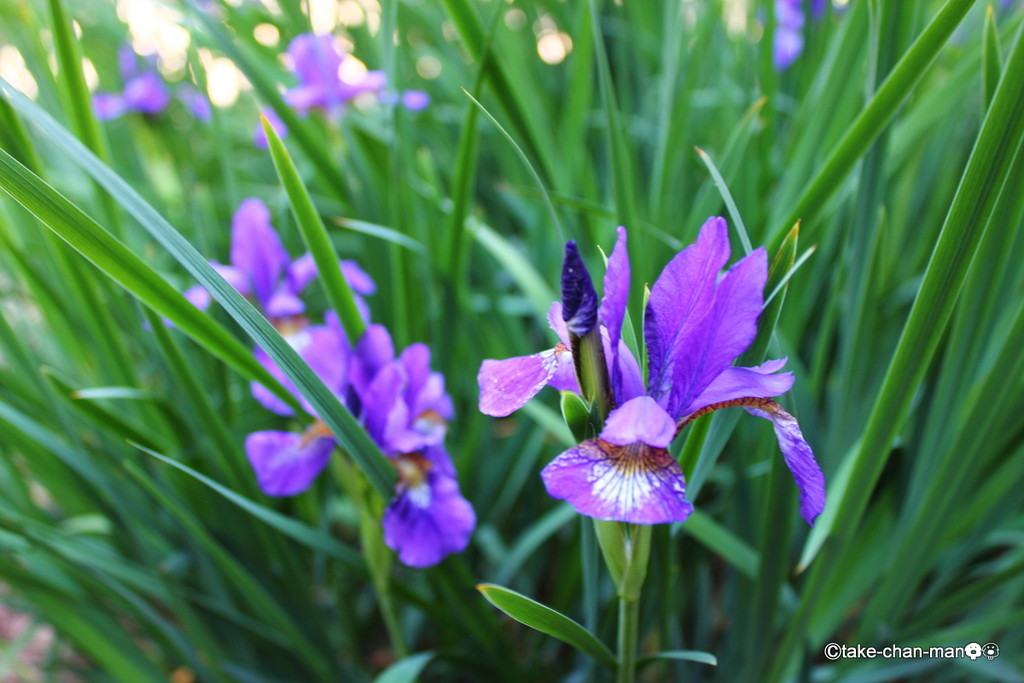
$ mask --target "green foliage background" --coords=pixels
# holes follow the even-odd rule
[[[507,620],[474,589],[481,581],[505,585],[579,621],[606,643],[614,639],[615,597],[585,523],[544,493],[537,471],[572,440],[551,392],[510,418],[495,421],[476,412],[476,373],[482,359],[528,354],[552,344],[543,315],[554,298],[564,239],[578,239],[595,273],[619,223],[630,228],[635,325],[643,289],[710,214],[729,217],[735,254],[763,243],[795,265],[750,359],[787,356],[798,381],[782,402],[799,420],[829,480],[829,507],[811,533],[796,512],[796,493],[768,425],[724,412],[694,424],[679,451],[697,513],[684,524],[655,529],[650,573],[641,607],[641,654],[695,649],[716,655],[718,667],[662,656],[643,665],[640,680],[1024,680],[1024,519],[1020,491],[1024,481],[1024,239],[1024,50],[1020,2],[988,11],[971,0],[858,0],[808,24],[804,54],[783,74],[771,69],[772,2],[418,1],[363,3],[375,20],[336,30],[370,68],[383,68],[396,88],[427,89],[434,101],[420,114],[388,106],[351,111],[336,125],[318,115],[300,119],[281,102],[280,87],[293,81],[277,56],[311,21],[300,3],[169,3],[191,35],[187,66],[172,78],[207,83],[199,49],[233,60],[252,85],[237,102],[199,123],[178,103],[154,118],[131,114],[101,125],[93,117],[80,57],[93,62],[104,90],[118,85],[116,52],[128,36],[113,3],[13,0],[0,4],[0,44],[18,49],[39,89],[34,102],[0,86],[0,91],[0,500],[0,574],[12,603],[50,625],[84,657],[71,663],[54,652],[46,670],[77,669],[87,680],[149,681],[189,672],[202,681],[370,681],[395,660],[359,548],[356,509],[328,476],[300,497],[278,500],[260,495],[241,448],[245,433],[279,424],[249,397],[254,340],[279,357],[373,481],[386,491],[390,476],[364,434],[267,323],[204,264],[227,256],[231,213],[249,195],[266,201],[292,254],[302,251],[302,236],[269,153],[251,145],[259,107],[273,107],[291,128],[285,146],[336,251],[363,264],[380,286],[370,305],[400,345],[427,341],[457,405],[447,442],[480,522],[469,550],[429,570],[391,569],[400,629],[415,653],[380,680],[603,680],[609,674],[566,644]],[[1001,645],[997,660],[825,660],[824,643],[961,646],[971,641]],[[572,51],[556,66],[537,58],[538,30],[554,25],[572,39]],[[225,306],[201,315],[175,295],[199,278]],[[281,35],[274,48],[255,41],[253,28],[270,23]],[[424,81],[415,68],[426,57],[441,65],[440,77]],[[0,671],[18,671],[16,641],[0,657]],[[314,287],[312,309],[323,310],[329,294]]]

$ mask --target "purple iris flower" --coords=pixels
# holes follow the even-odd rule
[[[683,521],[693,510],[686,498],[683,472],[667,449],[682,428],[692,420],[720,408],[739,406],[772,422],[784,456],[800,490],[801,514],[811,525],[825,504],[824,478],[794,418],[771,399],[791,389],[793,373],[779,373],[786,359],[770,361],[755,367],[732,367],[732,363],[754,341],[767,275],[767,256],[761,247],[720,275],[730,255],[726,224],[723,218],[711,218],[704,224],[696,243],[683,250],[667,265],[651,290],[644,322],[649,378],[645,388],[635,357],[621,338],[630,277],[625,228],[621,228],[604,277],[604,296],[598,306],[588,274],[572,243],[567,246],[563,280],[563,306],[553,305],[549,319],[561,342],[551,351],[499,361],[485,360],[479,374],[481,412],[500,417],[515,411],[548,384],[562,390],[578,390],[570,349],[572,340],[597,329],[602,335],[612,409],[600,434],[564,452],[544,468],[542,477],[550,496],[567,500],[579,513],[601,519],[647,524]]]
[[[201,121],[209,121],[212,115],[210,99],[191,83],[185,83],[178,87],[177,94],[178,99],[187,106],[196,118]]]
[[[346,56],[338,50],[331,36],[326,35],[302,34],[292,40],[287,51],[292,63],[292,69],[300,83],[284,94],[285,103],[301,111],[317,108],[330,112],[335,112],[360,94],[380,92],[386,85],[386,75],[381,71],[367,71],[358,80],[348,81],[341,79],[340,70]]]
[[[298,296],[317,275],[316,265],[311,254],[305,254],[292,262],[271,222],[269,210],[259,198],[244,199],[232,218],[232,240],[229,265],[211,262],[216,271],[244,296],[253,298],[268,319],[276,323],[292,320],[304,312],[306,306]],[[356,302],[366,318],[370,314],[359,294],[372,294],[376,287],[367,274],[353,261],[341,261],[342,271],[356,294]],[[211,303],[211,294],[201,286],[195,286],[184,292],[185,298],[204,311]]]
[[[805,23],[804,0],[775,0],[775,18],[776,22],[773,49],[773,64],[777,71],[785,71],[802,52],[804,45],[804,39],[803,32]],[[823,16],[826,5],[826,0],[811,0],[811,15],[816,20]]]
[[[167,87],[160,75],[155,70],[151,59],[147,69],[139,70],[136,56],[130,47],[124,46],[119,53],[119,63],[124,85],[122,93],[102,92],[94,94],[93,103],[97,118],[104,120],[115,118],[127,112],[134,111],[150,115],[162,112],[169,105],[171,97]]]
[[[400,474],[396,492],[383,514],[384,540],[406,566],[423,567],[438,563],[448,554],[464,550],[475,525],[475,512],[459,491],[455,469],[444,447],[447,420],[453,417],[452,401],[445,390],[443,376],[430,370],[430,351],[424,344],[413,344],[396,357],[389,333],[380,325],[370,325],[354,349],[350,348],[336,316],[330,313],[325,326],[307,328],[289,338],[290,343],[336,396],[347,404]],[[276,497],[304,492],[327,464],[336,441],[323,422],[317,419],[302,433],[265,431],[248,435],[245,449],[263,492]],[[259,384],[253,384],[253,396],[265,407],[281,415],[292,415],[292,409]],[[300,400],[305,411],[315,416],[313,408],[303,399],[268,355],[258,349],[256,358]]]

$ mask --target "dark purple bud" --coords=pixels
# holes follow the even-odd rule
[[[570,334],[582,337],[597,326],[598,298],[588,271],[578,252],[575,241],[569,241],[566,245],[562,274],[562,292],[563,318]]]

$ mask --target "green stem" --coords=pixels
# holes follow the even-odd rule
[[[409,654],[397,620],[397,615],[390,591],[386,583],[382,586],[376,586],[380,609],[396,659],[403,659]]]
[[[639,600],[619,599],[618,648],[619,665],[616,679],[617,683],[633,683],[635,676],[635,671],[638,635]]]

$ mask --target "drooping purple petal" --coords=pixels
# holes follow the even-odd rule
[[[549,495],[567,501],[581,514],[603,520],[614,520],[640,524],[666,523],[685,520],[693,510],[685,498],[685,481],[679,465],[665,449],[650,447],[640,442],[621,447],[599,439],[590,439],[563,453],[545,467],[541,474]]]
[[[269,210],[263,202],[255,198],[244,199],[232,218],[231,264],[248,275],[253,287],[253,293],[261,305],[265,305],[273,293],[279,279],[290,260],[277,233],[271,225]]]
[[[575,241],[570,241],[566,244],[562,272],[562,316],[570,333],[579,336],[585,335],[597,325],[598,302],[596,293],[589,273],[578,251]]]
[[[767,362],[757,367],[728,367],[721,373],[682,411],[681,415],[686,415],[709,405],[744,397],[767,398],[778,396],[789,391],[794,381],[793,372],[771,374],[785,366],[786,358]]]
[[[800,491],[800,513],[811,526],[824,508],[826,500],[826,490],[824,476],[816,461],[812,450],[804,438],[796,419],[776,404],[769,402],[771,405],[765,410],[754,408],[745,408],[749,413],[771,421],[786,463],[792,474]]]
[[[561,342],[555,348],[531,355],[500,360],[484,360],[477,377],[480,389],[479,408],[484,414],[496,417],[507,416],[524,405],[543,388],[559,373],[559,383],[567,383],[566,373],[573,371],[571,353]]]
[[[685,248],[668,263],[652,288],[647,307],[644,325],[648,354],[648,393],[665,406],[669,393],[681,382],[686,385],[693,384],[687,377],[697,375],[697,369],[689,355],[690,348],[684,344],[687,332],[698,328],[713,306],[718,274],[729,258],[730,251],[725,220],[719,217],[712,217],[704,224],[695,243]]]
[[[666,448],[674,439],[676,432],[676,421],[650,396],[640,396],[627,402],[610,413],[600,435],[600,439],[619,446],[626,446],[638,442],[657,448]]]
[[[245,451],[257,477],[258,484],[264,493],[271,496],[291,496],[305,491],[327,464],[334,446],[334,439],[326,437],[316,437],[308,438],[301,434],[276,431],[262,431],[250,434],[245,440]]]
[[[425,473],[424,481],[412,486],[399,485],[399,489],[385,511],[382,520],[385,544],[398,553],[399,560],[408,566],[425,567],[436,564],[449,554],[464,551],[475,526],[476,518],[472,507],[461,494],[456,479],[436,466]]]

